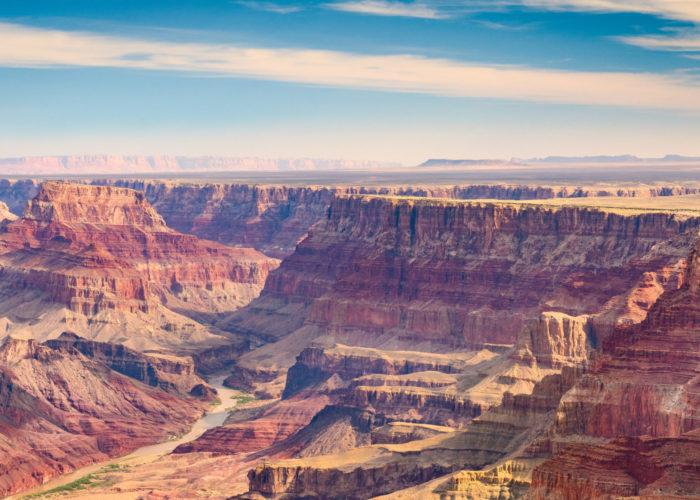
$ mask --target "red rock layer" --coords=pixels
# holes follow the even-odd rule
[[[56,351],[34,341],[8,338],[0,349],[0,496],[39,484],[48,479],[91,463],[122,454],[182,432],[202,414],[204,405],[196,400],[178,398],[112,371],[103,364],[91,360],[76,351]]]
[[[26,207],[23,218],[7,224],[0,236],[0,278],[3,295],[10,297],[20,292],[30,295],[34,292],[41,294],[45,303],[61,305],[86,316],[92,316],[103,311],[148,312],[156,305],[171,305],[179,311],[210,313],[232,310],[251,300],[262,286],[269,271],[277,266],[277,262],[252,249],[232,248],[178,233],[168,228],[162,219],[148,203],[142,193],[122,188],[45,182],[38,194]]]
[[[482,184],[455,186],[391,187],[315,187],[263,186],[240,184],[210,183],[204,184],[112,179],[89,182],[131,188],[145,193],[148,200],[164,218],[168,225],[178,231],[233,246],[253,247],[273,257],[282,258],[292,253],[297,243],[303,239],[310,227],[324,217],[334,194],[386,194],[455,199],[499,199],[510,200],[600,196],[649,197],[694,194],[698,189],[681,186],[671,186],[610,189],[567,186],[539,186],[492,184]],[[34,180],[11,181],[0,178],[0,201],[4,201],[14,213],[20,214],[26,203],[38,193],[40,181]]]
[[[387,335],[407,342],[423,341],[471,349],[487,344],[514,344],[523,324],[543,311],[556,311],[572,315],[599,313],[612,301],[643,285],[646,272],[658,275],[661,288],[678,286],[680,267],[695,241],[699,218],[683,219],[668,213],[625,215],[581,207],[548,208],[491,203],[456,202],[352,196],[334,198],[326,221],[315,229],[268,279],[261,298],[232,319],[228,327],[280,335],[288,334],[286,313],[294,303],[302,308],[305,324],[342,339],[344,343],[370,343]],[[646,301],[623,302],[612,321],[645,311]],[[280,311],[277,321],[271,321],[270,311]]]
[[[695,431],[676,437],[653,438],[649,437],[625,437],[615,439],[605,445],[595,446],[579,444],[570,446],[557,456],[534,469],[529,496],[530,500],[577,500],[583,498],[594,500],[603,500],[625,498],[697,498],[700,493],[700,432]]]
[[[23,212],[23,218],[46,223],[59,222],[66,224],[100,224],[124,226],[137,226],[145,230],[165,232],[168,230],[163,219],[147,202],[144,194],[136,191],[120,188],[51,182],[46,182],[42,186],[37,195],[28,203]]]
[[[201,184],[132,180],[99,180],[94,182],[131,188],[145,193],[148,200],[165,219],[169,226],[181,232],[235,246],[253,247],[273,257],[282,258],[291,254],[313,225],[324,217],[334,195],[353,194],[377,194],[455,199],[496,199],[513,200],[600,196],[622,196],[637,197],[666,196],[695,193],[698,189],[681,186],[599,189],[568,186],[537,186],[494,184],[481,184],[456,186],[332,187],[300,187],[213,183]],[[5,200],[0,184],[0,200]]]
[[[662,495],[700,495],[700,364],[700,261],[697,248],[691,255],[684,285],[679,289],[665,292],[653,306],[644,321],[630,327],[618,329],[604,341],[601,351],[594,358],[589,371],[561,400],[554,432],[554,451],[560,451],[559,455],[538,467],[533,475],[531,497],[538,499],[602,498]],[[566,446],[569,442],[590,442],[592,438],[609,438],[644,435],[648,437],[621,437],[601,446],[582,444]]]
[[[685,284],[681,288],[665,292],[650,310],[645,320],[638,324],[627,328],[620,328],[603,343],[602,350],[593,360],[590,371],[561,402],[557,431],[562,436],[577,434],[608,438],[627,435],[676,436],[700,427],[700,325],[700,262],[696,249],[691,256]]]
[[[287,438],[301,429],[311,422],[312,418],[330,402],[329,398],[325,396],[320,396],[298,395],[300,396],[282,402],[262,411],[260,415],[253,419],[238,423],[233,423],[213,428],[205,432],[202,436],[195,440],[177,447],[173,453],[211,452],[217,454],[232,454],[253,452],[263,450]]]
[[[195,365],[192,358],[176,358],[172,356],[164,357],[153,355],[144,354],[124,346],[105,342],[90,341],[70,332],[65,332],[56,339],[46,341],[43,345],[52,349],[70,353],[75,350],[92,360],[105,365],[117,372],[135,379],[153,387],[158,387],[165,391],[181,395],[190,394],[194,387],[198,387],[197,391],[202,394],[207,395],[204,381],[195,374]]]

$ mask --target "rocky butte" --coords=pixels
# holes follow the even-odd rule
[[[68,328],[90,339],[118,343],[140,350],[148,349],[174,353],[198,352],[207,347],[235,343],[235,339],[207,326],[208,319],[245,305],[259,293],[269,272],[279,263],[252,249],[232,248],[179,233],[169,228],[140,192],[121,188],[46,182],[25,208],[21,218],[5,223],[0,234],[0,283],[2,336],[18,332],[43,340],[54,337]]]

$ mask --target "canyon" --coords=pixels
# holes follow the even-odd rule
[[[623,200],[661,198],[665,200],[700,194],[700,186],[688,182],[680,184],[643,184],[628,186],[609,184],[523,184],[493,182],[449,185],[429,183],[408,185],[380,182],[374,184],[352,184],[353,178],[343,180],[341,175],[334,182],[318,185],[298,185],[298,181],[278,184],[261,183],[239,183],[214,180],[198,182],[186,180],[99,178],[72,178],[73,182],[129,188],[144,193],[148,202],[164,219],[169,227],[177,231],[232,246],[252,247],[274,258],[283,258],[291,254],[313,225],[324,217],[334,195],[371,194],[458,199],[540,200],[567,198],[570,202],[580,199],[595,198],[597,203],[607,204],[617,199]],[[43,181],[37,179],[0,179],[0,201],[5,202],[13,214],[20,215],[26,203],[36,195]]]
[[[5,494],[181,433],[214,404],[228,405],[204,379],[216,372],[238,396],[225,421],[153,460],[100,472],[104,482],[65,494],[68,499],[130,494],[134,497],[276,499],[301,498],[641,498],[668,493],[679,498],[700,494],[698,313],[700,206],[694,185],[530,185],[524,184],[308,186],[128,179],[85,179],[76,184],[27,180],[0,182],[0,209],[1,378],[0,454],[16,465],[0,471]],[[139,428],[124,427],[124,418]]]
[[[609,374],[614,388],[609,402],[585,411],[581,405],[600,400],[601,382],[593,378],[599,369],[607,375],[611,367],[597,368],[608,346],[637,327],[648,323],[668,296],[681,293],[694,279],[694,254],[698,239],[697,217],[689,215],[564,206],[454,201],[375,196],[336,196],[326,217],[270,277],[260,298],[235,314],[230,324],[261,331],[270,325],[269,316],[279,310],[278,330],[287,329],[289,305],[305,317],[280,339],[240,358],[236,364],[285,368],[291,346],[308,342],[287,372],[283,401],[327,393],[340,416],[335,423],[316,430],[316,440],[327,439],[323,456],[308,455],[295,438],[287,438],[292,457],[254,468],[248,475],[250,492],[239,498],[281,498],[308,495],[330,498],[364,498],[395,493],[409,484],[429,483],[431,488],[406,498],[422,498],[454,491],[486,491],[489,475],[477,473],[507,462],[522,478],[495,489],[517,496],[530,487],[523,477],[548,467],[546,459],[565,460],[568,441],[645,435],[653,424],[663,436],[696,428],[693,406],[679,415],[648,414],[652,400],[663,407],[691,398],[698,377],[697,346],[683,342],[674,357],[661,358],[656,344],[652,359],[676,374],[687,368],[687,390],[654,378],[661,368],[650,365],[646,388],[621,385],[619,373]],[[353,411],[369,413],[369,437],[358,448],[331,446],[334,426]],[[430,483],[460,470],[470,471],[450,480],[458,486]],[[424,425],[439,426],[429,436],[406,429]],[[386,423],[404,426],[401,432],[384,437]],[[570,419],[585,427],[576,434],[564,427]],[[582,490],[573,487],[560,498],[575,498]],[[556,491],[546,491],[536,498],[559,498]],[[632,405],[634,428],[624,410]],[[640,363],[632,363],[629,372],[639,371]],[[362,433],[361,425],[350,426],[355,433]],[[640,355],[632,344],[629,356]],[[569,402],[580,393],[581,403]],[[533,492],[542,489],[533,479]]]

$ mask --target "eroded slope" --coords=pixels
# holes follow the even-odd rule
[[[3,302],[0,312],[4,335],[16,332],[42,339],[55,337],[68,328],[97,340],[121,343],[140,350],[154,349],[184,352],[234,341],[203,325],[214,315],[245,305],[259,293],[269,271],[277,266],[277,262],[252,249],[235,249],[178,233],[168,228],[142,194],[129,189],[47,182],[25,208],[22,218],[6,224],[0,236],[0,292]]]

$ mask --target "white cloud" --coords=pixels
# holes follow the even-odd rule
[[[628,44],[654,50],[685,52],[694,52],[700,50],[700,34],[697,27],[700,26],[700,0],[551,0],[522,0],[523,4],[535,8],[559,10],[572,10],[606,12],[633,12],[654,15],[662,18],[686,22],[695,25],[693,28],[679,29],[671,31],[665,35],[654,35],[618,37],[618,40]]]
[[[683,30],[670,35],[639,36],[629,37],[620,37],[619,40],[629,44],[653,50],[658,50],[684,52],[700,52],[700,33],[696,30]]]
[[[544,102],[700,111],[700,83],[688,75],[666,75],[643,73],[615,73],[560,71],[522,67],[494,66],[412,55],[367,55],[325,50],[257,48],[218,44],[166,42],[79,32],[53,30],[0,23],[0,66],[44,68],[65,67],[106,67],[185,72],[226,77],[241,77],[327,87],[367,89],[394,92],[407,92],[466,98],[488,98]]]
[[[284,6],[273,2],[248,0],[240,0],[235,2],[245,7],[263,11],[281,14],[289,14],[302,11],[302,7],[295,5]]]
[[[349,0],[325,5],[329,7],[350,12],[391,16],[422,17],[436,19],[450,18],[456,15],[477,11],[492,11],[517,6],[524,6],[542,10],[554,11],[611,12],[624,12],[648,14],[668,19],[684,21],[696,24],[700,23],[700,0],[474,0],[466,1],[444,0],[424,0],[420,2],[406,2],[379,0]]]
[[[422,3],[407,3],[395,1],[371,0],[361,0],[357,1],[348,1],[324,4],[324,7],[335,10],[346,12],[385,16],[404,17],[431,19],[444,19],[451,16],[441,12],[437,9]]]
[[[696,23],[700,23],[700,0],[519,0],[522,4],[536,8],[554,10],[572,10],[602,12],[627,12],[649,14],[665,18]]]

